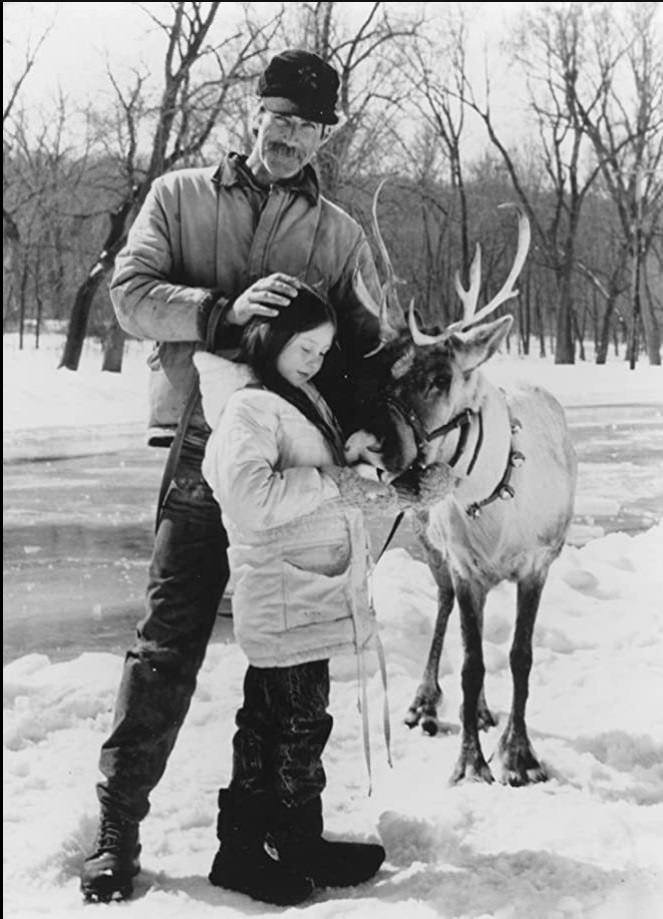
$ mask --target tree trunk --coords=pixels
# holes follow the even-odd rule
[[[541,301],[538,288],[534,300],[534,306],[539,342],[539,355],[542,359],[546,357],[545,328],[545,322],[541,306]]]
[[[125,225],[135,199],[135,189],[131,196],[125,199],[118,209],[110,214],[110,229],[101,252],[96,262],[77,291],[71,315],[63,354],[59,366],[76,371],[79,364],[87,328],[90,310],[98,287],[105,275],[112,269],[115,259],[125,240]]]
[[[652,306],[651,299],[646,296],[640,298],[641,315],[648,358],[650,365],[655,366],[661,366],[661,344],[659,327]]]
[[[77,291],[70,319],[64,350],[59,367],[76,371],[78,368],[85,338],[90,310],[97,290],[104,276],[104,266],[102,262],[98,261]]]
[[[579,355],[580,360],[584,361],[586,359],[584,343],[584,332],[578,321],[575,311],[571,312],[575,332],[575,336],[578,343]]]
[[[19,261],[20,232],[16,223],[12,216],[3,208],[3,332],[7,318],[11,319],[15,307],[16,291],[16,278]]]
[[[25,332],[26,314],[28,272],[29,270],[27,259],[24,263],[21,277],[20,298],[19,327],[19,350],[23,350]]]
[[[629,338],[627,350],[627,357],[630,369],[634,369],[637,363],[639,347],[638,336],[641,311],[640,306],[640,242],[637,230],[633,245],[632,262],[631,297],[631,322],[629,332]]]
[[[518,298],[518,311],[519,317],[520,335],[522,347],[522,353],[529,356],[530,350],[530,336],[531,332],[530,311],[530,303],[531,291],[530,276],[528,274],[525,280],[524,287],[524,296]]]
[[[612,326],[612,319],[616,302],[616,295],[611,292],[609,299],[606,302],[605,310],[599,334],[596,357],[596,364],[601,365],[606,364]],[[616,353],[618,353],[617,342],[617,335],[615,332],[615,337]]]
[[[39,349],[41,325],[43,310],[43,304],[42,299],[38,292],[36,294],[37,306],[37,310],[35,322],[35,350]]]
[[[102,371],[121,373],[124,350],[125,335],[114,314],[112,324],[105,338]]]
[[[570,271],[566,264],[564,268],[559,288],[556,329],[555,364],[574,364],[574,342],[571,294],[570,283]]]

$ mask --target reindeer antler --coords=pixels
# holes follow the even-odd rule
[[[374,195],[372,207],[372,221],[374,233],[386,275],[386,279],[383,285],[383,299],[385,307],[385,319],[388,308],[393,304],[397,309],[401,318],[405,315],[398,297],[397,286],[403,282],[396,274],[381,232],[379,226],[377,211],[379,196],[388,179],[384,178],[379,184]]]
[[[514,286],[526,259],[531,239],[531,232],[529,220],[523,210],[515,204],[505,203],[498,207],[515,207],[518,212],[518,237],[517,250],[511,270],[500,291],[479,311],[475,313],[480,287],[481,255],[480,246],[477,244],[470,270],[470,283],[467,289],[462,286],[458,271],[455,276],[455,284],[456,290],[463,304],[463,317],[450,325],[439,336],[429,336],[419,330],[416,325],[416,321],[412,304],[409,311],[408,322],[414,343],[418,345],[428,345],[441,343],[456,332],[464,330],[481,321],[497,309],[501,304],[520,293]]]
[[[531,231],[528,216],[514,203],[503,203],[499,208],[514,207],[518,210],[518,239],[517,250],[511,270],[501,289],[479,312],[459,322],[460,328],[465,328],[480,321],[493,312],[504,302],[518,295],[519,291],[513,287],[525,262],[528,252],[531,239]]]
[[[463,304],[463,320],[468,320],[473,316],[475,311],[480,289],[481,271],[481,248],[477,242],[475,249],[475,253],[470,268],[470,284],[467,290],[462,286],[459,270],[455,272],[454,281],[456,291]]]
[[[378,249],[383,265],[386,278],[381,287],[379,304],[369,291],[358,269],[355,270],[354,281],[354,287],[357,297],[373,312],[379,316],[381,328],[381,343],[365,357],[373,356],[386,343],[399,335],[399,330],[392,324],[389,314],[396,307],[402,320],[404,312],[398,298],[396,286],[402,282],[396,274],[379,227],[377,212],[377,206],[380,193],[387,180],[383,179],[378,186],[373,196],[372,209],[372,225]]]
[[[381,291],[380,303],[378,303],[369,290],[361,274],[360,268],[355,268],[353,279],[353,289],[358,300],[370,312],[378,316],[380,324],[380,340],[375,348],[363,355],[366,358],[374,356],[389,342],[398,336],[398,331],[390,325],[387,314],[386,297],[383,284]]]

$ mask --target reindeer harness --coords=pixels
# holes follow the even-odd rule
[[[407,406],[400,398],[390,394],[386,400],[387,405],[399,414],[410,428],[413,434],[417,451],[417,456],[409,468],[415,466],[422,471],[427,467],[422,459],[424,448],[432,441],[444,437],[454,430],[460,429],[458,444],[449,464],[454,469],[466,449],[472,419],[476,416],[479,428],[479,432],[472,457],[467,468],[467,475],[471,474],[483,443],[483,419],[481,410],[465,409],[444,424],[428,432],[413,406]],[[521,465],[525,458],[524,454],[515,448],[512,443],[504,473],[492,493],[486,498],[480,501],[475,501],[466,508],[466,513],[475,520],[480,516],[483,508],[498,499],[505,500],[513,499],[515,492],[510,482],[513,469]],[[518,419],[510,419],[512,435],[516,433],[523,427]]]

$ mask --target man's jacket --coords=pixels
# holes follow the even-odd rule
[[[278,271],[295,276],[328,298],[337,312],[339,353],[333,356],[325,378],[315,381],[342,420],[348,394],[341,388],[348,366],[353,366],[379,342],[379,317],[356,298],[353,281],[356,269],[377,301],[379,291],[374,262],[362,227],[346,213],[319,194],[314,170],[307,166],[298,182],[272,185],[268,190],[257,185],[242,156],[230,154],[219,168],[193,168],[168,173],[156,179],[130,231],[127,243],[117,258],[110,290],[119,323],[128,334],[159,343],[149,363],[152,369],[150,388],[150,438],[155,442],[174,429],[190,392],[198,383],[191,355],[205,347],[205,329],[200,323],[211,301],[228,305],[254,281]],[[237,347],[241,328],[223,324],[215,345],[224,351]]]

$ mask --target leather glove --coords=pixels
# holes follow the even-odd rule
[[[321,471],[335,482],[340,492],[341,502],[365,510],[397,511],[401,509],[397,493],[392,486],[381,483],[377,478],[367,478],[359,474],[356,467],[348,466],[324,466]]]

